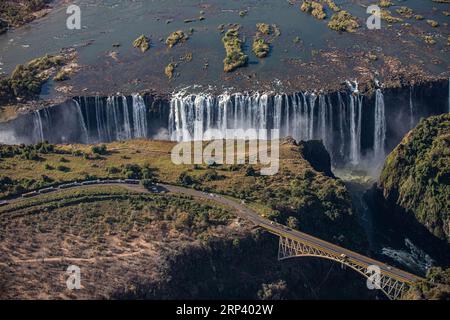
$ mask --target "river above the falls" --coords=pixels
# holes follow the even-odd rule
[[[0,72],[10,73],[18,65],[48,53],[56,53],[62,48],[74,47],[78,53],[78,62],[83,68],[62,85],[72,95],[110,95],[120,92],[128,94],[150,89],[160,92],[171,92],[176,88],[198,85],[206,87],[233,88],[237,91],[276,89],[288,92],[339,86],[346,79],[366,78],[369,73],[378,70],[381,78],[390,76],[392,59],[398,59],[408,69],[410,65],[417,65],[425,74],[438,75],[447,71],[448,59],[448,49],[443,37],[447,29],[445,17],[440,11],[445,9],[444,4],[432,3],[436,10],[421,0],[409,0],[408,5],[416,13],[434,19],[440,23],[440,28],[431,28],[426,22],[409,19],[410,29],[398,24],[391,26],[383,23],[381,31],[365,29],[366,7],[371,2],[363,0],[356,2],[334,1],[340,6],[360,19],[361,28],[355,33],[338,33],[326,27],[332,12],[327,9],[328,18],[322,22],[300,10],[300,1],[265,0],[223,1],[217,0],[196,2],[187,0],[146,1],[86,0],[73,2],[81,7],[82,30],[67,30],[66,25],[66,4],[59,2],[49,15],[26,26],[0,35]],[[231,73],[223,73],[223,62],[225,52],[221,39],[224,35],[217,29],[221,25],[230,29],[230,24],[239,25],[244,52],[249,58],[248,66]],[[271,41],[270,55],[264,59],[258,59],[251,51],[251,42],[256,33],[256,23],[265,23],[277,26],[281,33]],[[170,48],[164,43],[168,35],[177,30],[192,33],[187,41]],[[133,47],[131,42],[142,34],[150,37],[150,50],[144,53]],[[423,48],[422,34],[436,33],[437,45]],[[170,82],[164,74],[164,68],[170,61],[177,64],[175,76]],[[49,85],[44,97],[49,98],[62,94]],[[367,57],[368,52],[376,53],[379,59],[371,62]],[[182,58],[192,53],[192,61],[188,62]],[[390,9],[395,12],[396,5]],[[241,17],[240,12],[247,12]]]

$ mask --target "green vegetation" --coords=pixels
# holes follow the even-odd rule
[[[436,44],[436,40],[432,37],[434,36],[428,35],[424,36],[423,37],[424,40],[427,44],[432,45]]]
[[[435,236],[450,242],[450,231],[448,227],[450,220],[450,136],[450,113],[423,119],[416,128],[411,131],[387,158],[380,179],[380,186],[383,190],[385,198],[404,209],[407,214],[411,214]]]
[[[242,41],[239,37],[239,33],[238,29],[229,29],[225,34],[222,39],[226,52],[226,57],[223,62],[224,62],[224,71],[229,72],[233,71],[238,68],[246,65],[249,57],[242,52]]]
[[[36,19],[37,15],[35,15],[35,12],[46,8],[50,0],[19,0],[15,1],[0,1],[0,34],[6,31],[9,26],[14,27],[18,27],[30,22]]]
[[[66,190],[42,196],[38,198],[24,200],[19,203],[2,207],[0,211],[3,218],[0,223],[4,231],[10,230],[13,226],[7,225],[18,211],[24,218],[20,219],[25,221],[23,227],[30,236],[38,232],[61,232],[65,229],[74,237],[81,237],[87,242],[93,244],[93,248],[102,243],[112,236],[126,240],[130,240],[143,234],[152,224],[164,222],[165,230],[176,230],[199,240],[214,234],[214,229],[219,226],[226,226],[235,216],[226,209],[208,202],[200,201],[181,195],[171,195],[149,194],[130,190],[117,186],[97,186],[95,187],[87,187],[75,190]]]
[[[253,42],[252,49],[255,54],[258,58],[262,58],[266,57],[269,53],[270,51],[270,47],[268,43],[262,38],[255,38]]]
[[[135,140],[137,141],[116,142],[101,146],[72,145],[54,146],[46,144],[27,147],[23,146],[2,146],[0,166],[1,176],[0,196],[7,196],[66,182],[83,180],[128,178],[149,180],[184,185],[208,192],[214,192],[245,200],[252,207],[266,217],[284,223],[291,217],[296,217],[300,229],[305,231],[346,246],[360,248],[364,246],[364,239],[353,214],[350,196],[342,182],[315,170],[310,163],[324,171],[330,170],[323,161],[314,158],[323,156],[322,151],[315,152],[312,144],[306,155],[304,145],[298,145],[291,141],[282,143],[280,147],[280,173],[274,176],[263,176],[259,174],[261,165],[223,165],[219,164],[201,165],[174,165],[170,158],[170,151],[176,143],[159,141]],[[63,165],[71,171],[62,171],[56,168]],[[22,155],[25,151],[29,154],[25,157],[38,159],[22,159]],[[93,151],[98,152],[98,147],[103,155],[94,154]],[[67,162],[61,163],[61,157],[65,158]],[[305,160],[304,156],[308,157],[309,161]]]
[[[434,27],[438,27],[439,25],[440,24],[436,21],[431,19],[428,19],[427,22],[430,26]]]
[[[316,18],[320,20],[322,20],[326,18],[326,14],[324,10],[323,5],[316,1],[308,0],[304,0],[301,6],[302,11],[310,14]]]
[[[93,154],[102,155],[107,155],[108,153],[107,146],[104,144],[103,144],[99,146],[93,146],[91,149]]]
[[[146,52],[150,47],[150,39],[144,35],[142,35],[136,39],[133,43],[133,47],[138,48],[140,49],[142,53]]]
[[[381,7],[389,7],[393,5],[394,5],[392,1],[388,0],[380,0],[379,5]]]
[[[327,5],[328,3],[329,8],[335,12],[339,12],[341,9],[337,6],[333,0],[326,0]]]
[[[405,295],[405,299],[416,300],[450,300],[450,269],[443,269],[439,267],[431,267],[427,272],[427,276],[425,280],[419,282],[414,284]]]
[[[170,34],[166,40],[166,44],[171,48],[177,44],[185,41],[189,38],[188,37],[181,29]]]
[[[53,78],[53,80],[58,82],[65,81],[70,79],[70,72],[67,70],[63,68],[61,68],[56,74]]]
[[[169,63],[165,68],[165,74],[168,78],[170,80],[172,79],[174,75],[174,71],[176,67],[176,64],[174,63]]]
[[[413,15],[413,11],[412,9],[405,6],[401,6],[400,8],[396,9],[396,12],[403,16],[403,17],[407,18],[411,18]]]
[[[261,33],[266,35],[270,35],[272,32],[272,28],[269,24],[263,23],[256,23],[257,31]]]
[[[13,102],[17,99],[24,100],[33,99],[37,97],[40,93],[43,83],[49,79],[52,74],[66,62],[66,58],[62,55],[47,55],[33,60],[24,65],[18,65],[9,77],[0,78],[0,103],[6,103]]]
[[[396,23],[404,21],[400,18],[392,16],[390,11],[386,9],[382,9],[380,13],[381,18],[389,23]]]
[[[353,16],[347,12],[343,10],[342,10],[332,16],[330,22],[328,23],[328,27],[333,30],[340,31],[354,32],[359,26],[357,19]]]

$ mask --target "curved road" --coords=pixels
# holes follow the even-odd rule
[[[154,186],[159,189],[158,192],[163,191],[188,195],[197,198],[213,201],[234,209],[238,216],[249,221],[273,234],[291,239],[308,245],[338,256],[344,254],[347,260],[365,268],[371,265],[379,266],[383,274],[402,282],[411,283],[422,279],[422,278],[394,267],[391,267],[384,263],[370,258],[352,251],[304,233],[287,227],[262,217],[254,210],[235,200],[216,194],[208,193],[188,188],[177,186],[158,183]],[[151,193],[152,192],[134,183],[128,183],[124,181],[121,183],[111,181],[108,185],[120,185],[136,191]],[[86,187],[89,185],[78,185],[67,189]],[[9,201],[9,203],[20,201],[21,197]],[[56,188],[50,192],[61,190]],[[41,194],[37,194],[33,196],[38,196]]]
[[[236,210],[237,214],[241,217],[252,222],[256,225],[276,235],[286,237],[298,241],[339,256],[344,254],[354,263],[366,268],[371,265],[376,265],[380,267],[382,273],[402,282],[410,283],[423,279],[417,276],[399,269],[391,267],[384,263],[370,258],[352,251],[304,233],[273,222],[260,216],[257,212],[238,202],[220,195],[207,193],[192,189],[169,185],[158,184],[171,192],[184,194],[199,198],[208,199],[232,208]]]

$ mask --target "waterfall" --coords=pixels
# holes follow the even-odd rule
[[[357,130],[356,143],[356,147],[357,163],[359,163],[361,155],[361,147],[362,127],[362,114],[363,100],[364,96],[358,94],[357,99],[358,111]]]
[[[133,108],[132,112],[133,116],[134,132],[134,137],[140,138],[147,137],[147,125],[146,108],[145,103],[141,95],[133,95],[132,98],[133,103],[132,108]]]
[[[209,129],[219,129],[223,134],[228,129],[279,129],[281,137],[291,136],[297,140],[322,139],[327,149],[334,159],[349,161],[354,165],[359,164],[363,155],[361,146],[364,130],[362,121],[364,110],[364,95],[353,93],[318,94],[312,93],[276,94],[271,97],[268,93],[237,93],[233,94],[225,93],[215,97],[208,94],[189,95],[184,93],[174,94],[171,99],[167,126],[170,138],[175,141],[186,141],[193,138],[195,122],[203,133]],[[384,117],[384,104],[382,100],[382,92],[377,90],[377,118],[376,122],[381,135],[376,140],[378,150],[384,149],[386,127]]]
[[[340,146],[339,151],[342,158],[344,155],[345,147],[344,124],[345,115],[346,111],[345,104],[341,96],[341,92],[338,92],[339,115],[339,126]]]
[[[317,97],[313,92],[310,96],[310,101],[309,111],[309,118],[308,122],[309,132],[308,139],[310,140],[314,139],[314,118],[315,102],[317,98]]]
[[[124,126],[124,140],[128,140],[132,138],[132,129],[130,119],[129,109],[128,107],[127,98],[124,96],[122,96],[122,106],[123,110]]]
[[[39,110],[37,110],[33,112],[33,116],[34,128],[35,135],[38,139],[37,138],[38,142],[42,142],[45,141],[44,136],[42,118]]]
[[[319,119],[320,137],[323,141],[324,145],[327,145],[327,136],[326,132],[327,130],[326,115],[327,111],[326,99],[324,95],[319,95]]]
[[[86,126],[81,108],[80,104],[74,99],[73,100],[74,104],[75,102],[77,114],[79,119],[80,127],[82,131],[82,135],[85,137],[84,142],[85,143],[89,143],[89,137],[88,130]],[[49,111],[46,108],[47,112]]]
[[[285,134],[286,136],[290,136],[290,107],[288,94],[287,96],[286,94],[284,95],[285,99]]]
[[[374,138],[374,156],[379,159],[384,158],[384,151],[386,136],[386,125],[385,110],[384,97],[380,89],[376,89],[375,110],[375,115]]]
[[[107,141],[109,141],[108,140],[105,133],[104,118],[103,116],[104,112],[104,108],[103,103],[100,97],[95,97],[95,107],[96,125],[98,137],[98,142]]]
[[[356,118],[357,114],[356,107],[355,98],[352,93],[350,96],[350,160],[352,164],[358,164],[359,160],[358,150],[357,129],[357,122]]]
[[[273,114],[274,114],[274,128],[279,130],[281,129],[281,125],[282,103],[282,96],[280,95],[276,95],[274,98],[274,104],[275,102]]]

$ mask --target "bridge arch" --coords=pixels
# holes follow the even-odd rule
[[[301,257],[312,257],[330,260],[347,266],[361,275],[367,280],[373,273],[369,273],[367,268],[348,259],[345,259],[336,254],[332,254],[323,250],[317,248],[282,236],[280,236],[278,259],[280,261]],[[401,299],[404,294],[409,288],[409,284],[398,280],[391,277],[382,272],[380,273],[380,286],[379,290],[381,291],[391,300]]]

